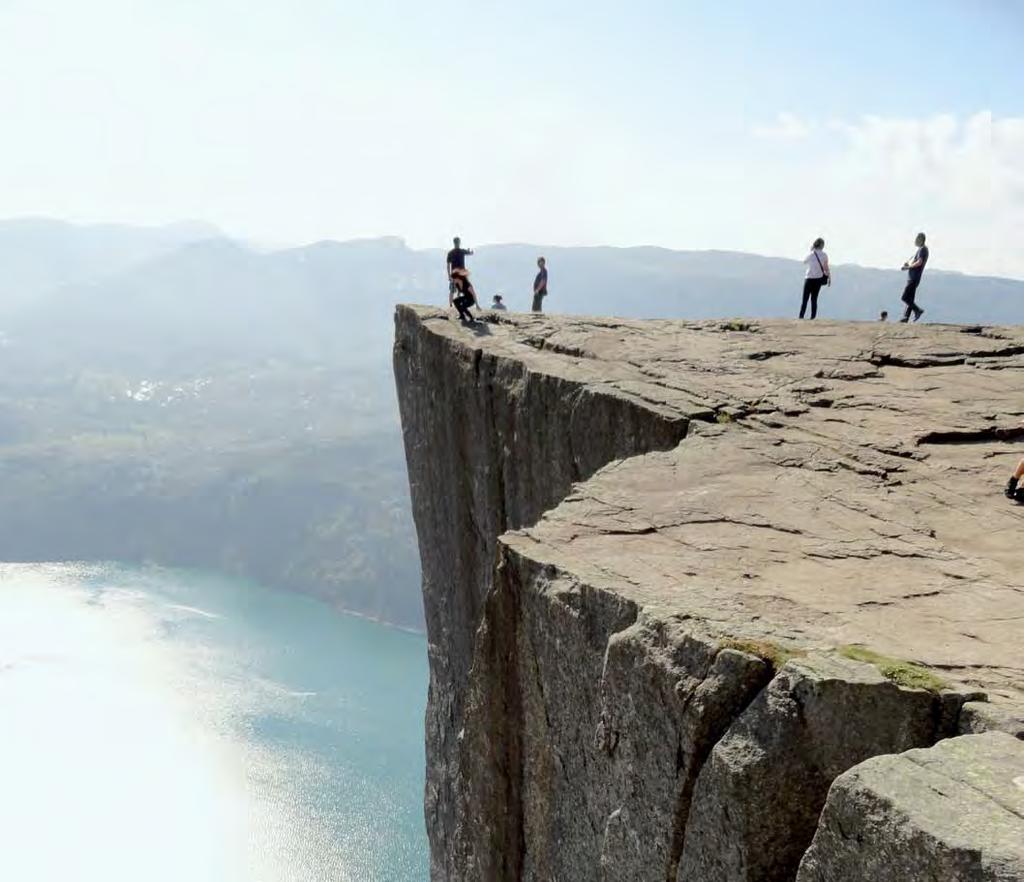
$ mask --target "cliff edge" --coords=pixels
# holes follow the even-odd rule
[[[1020,544],[1024,510],[1002,498],[1000,485],[1024,452],[1024,329],[823,322],[654,322],[515,315],[463,327],[436,309],[402,306],[396,314],[395,369],[421,559],[431,674],[427,722],[426,811],[434,880],[791,880],[1024,879],[1024,612]]]

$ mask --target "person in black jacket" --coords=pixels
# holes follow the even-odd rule
[[[455,293],[455,285],[453,281],[453,272],[457,270],[466,270],[465,257],[473,254],[472,250],[461,248],[461,241],[458,236],[453,239],[453,248],[446,254],[446,271],[449,282],[450,303]]]

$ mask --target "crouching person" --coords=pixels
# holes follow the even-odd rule
[[[1024,503],[1024,487],[1019,486],[1022,479],[1024,479],[1024,460],[1021,460],[1016,469],[1008,481],[1004,492],[1007,498],[1011,499]]]
[[[460,319],[465,322],[471,322],[475,319],[468,309],[477,303],[474,289],[469,279],[469,272],[464,269],[454,269],[451,275],[452,286],[453,290],[450,294],[450,301],[457,311]]]

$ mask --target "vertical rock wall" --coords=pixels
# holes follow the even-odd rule
[[[446,332],[449,323],[442,313],[430,316],[409,308],[397,308],[394,365],[421,561],[430,668],[426,737],[427,763],[426,816],[432,847],[432,875],[438,879],[464,879],[455,857],[456,795],[460,789],[459,742],[475,635],[494,572],[497,537],[507,530],[537,521],[541,513],[567,495],[574,481],[583,480],[608,462],[651,450],[672,448],[685,436],[688,422],[683,415],[643,404],[621,394],[597,394],[585,384],[527,367],[522,361],[485,352]]]

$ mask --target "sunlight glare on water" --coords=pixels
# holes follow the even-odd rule
[[[4,564],[0,566],[0,779],[0,879],[30,880],[243,882],[290,880],[414,880],[427,878],[421,811],[422,766],[421,727],[426,678],[423,639],[337,614],[313,600],[191,573],[111,567]]]

